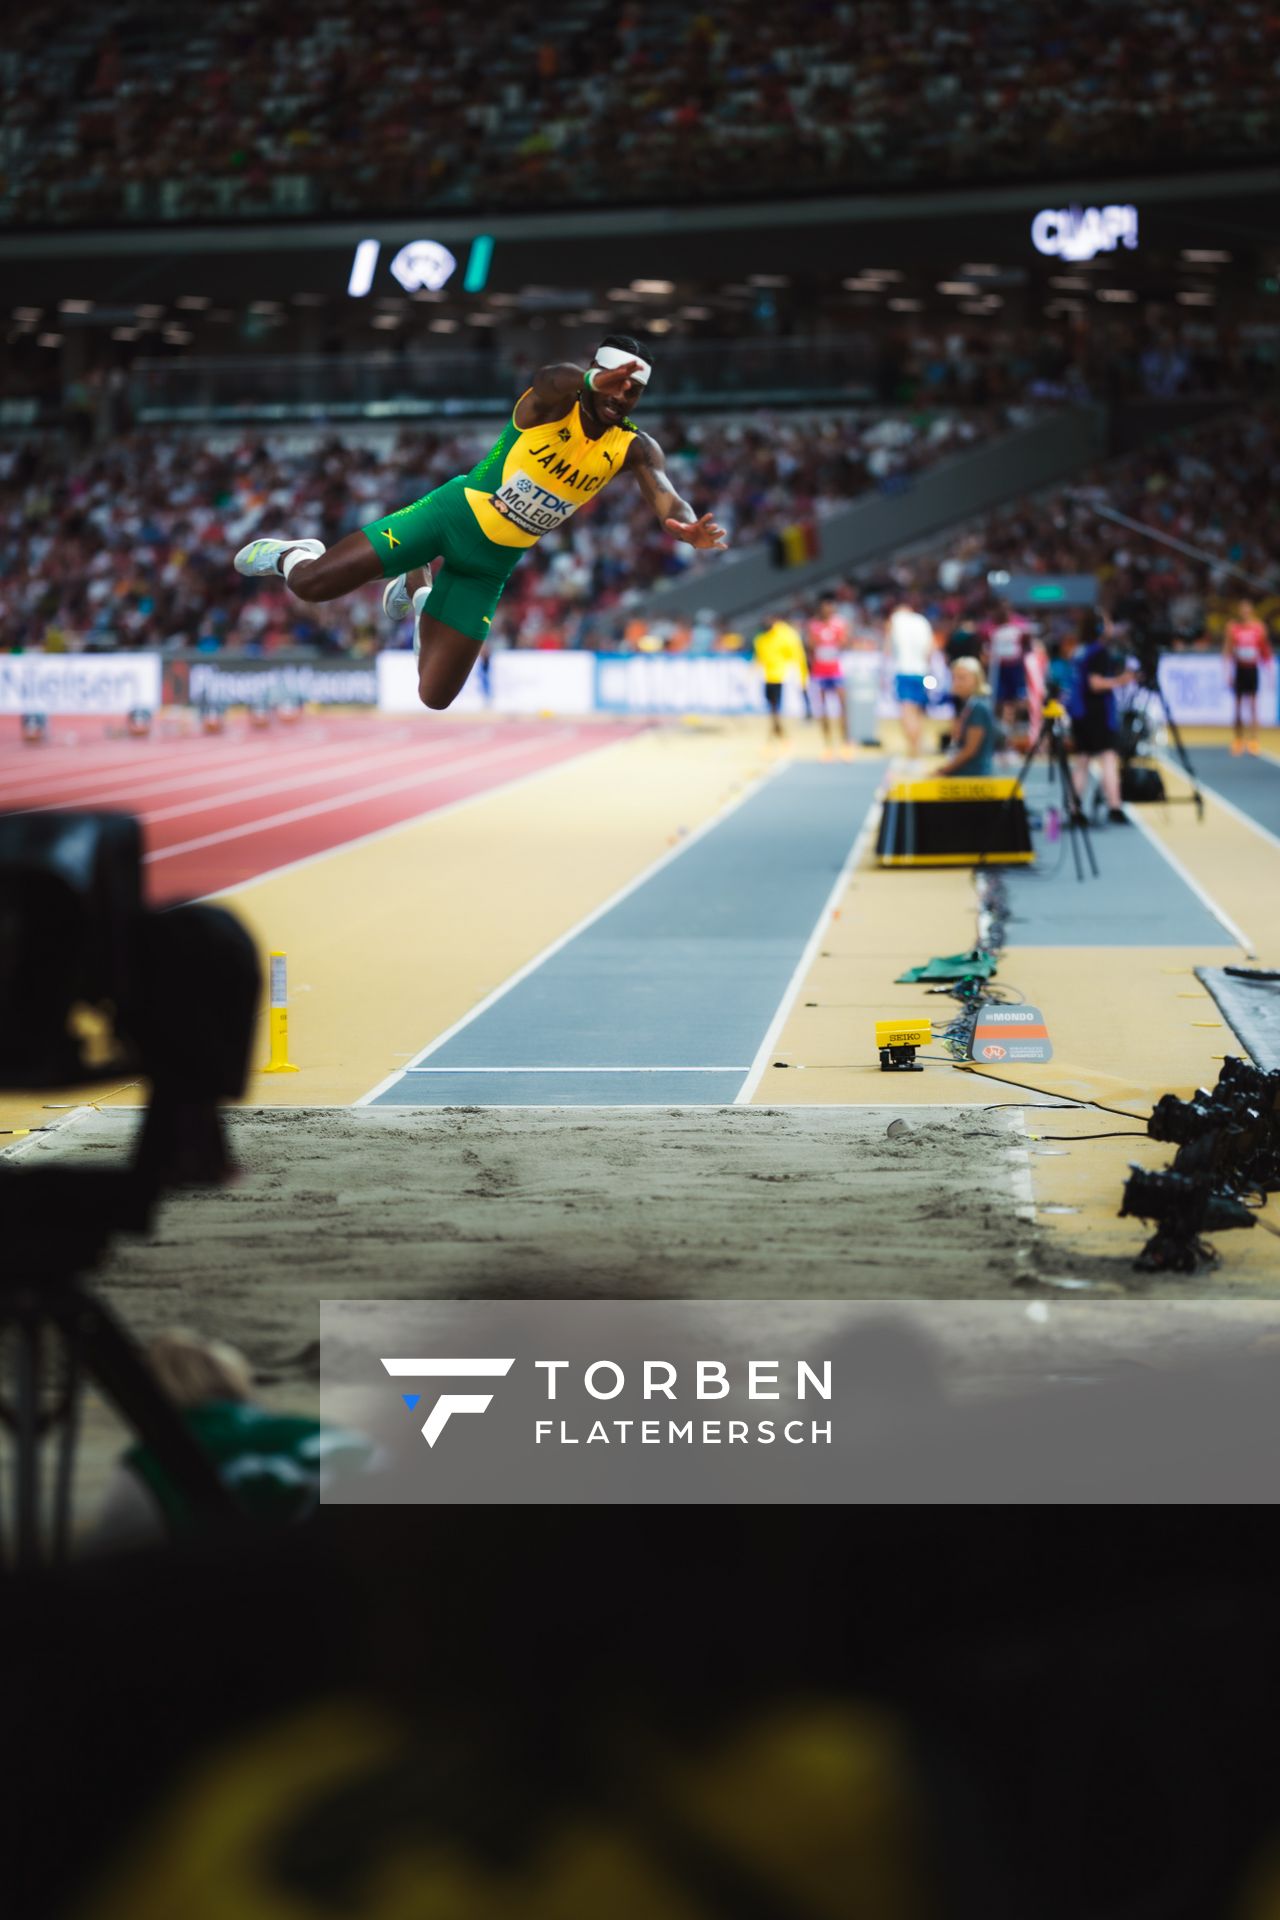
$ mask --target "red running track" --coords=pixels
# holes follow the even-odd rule
[[[629,736],[643,724],[476,718],[442,724],[371,716],[309,718],[259,731],[242,726],[215,736],[162,734],[140,740],[107,737],[100,723],[54,722],[47,744],[22,744],[15,727],[0,734],[0,812],[61,807],[131,811],[143,820],[148,895],[155,902],[196,898],[233,889],[249,879],[389,827],[488,793]]]

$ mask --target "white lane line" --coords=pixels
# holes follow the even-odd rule
[[[835,911],[861,859],[879,815],[879,792],[872,797],[867,814],[807,941],[735,1100],[735,1105],[746,1105],[751,1102],[800,989],[809,971]]]
[[[740,1065],[722,1066],[560,1066],[412,1066],[403,1070],[406,1075],[533,1074],[666,1074],[677,1073],[696,1074],[746,1072],[746,1068]]]
[[[692,1116],[746,1112],[766,1117],[777,1112],[793,1113],[810,1120],[816,1115],[830,1115],[899,1112],[903,1114],[940,1113],[965,1116],[979,1109],[977,1103],[923,1102],[906,1105],[835,1103],[820,1105],[773,1101],[763,1105],[743,1108],[729,1102],[696,1102],[667,1100],[656,1102],[631,1102],[623,1103],[586,1101],[569,1104],[553,1102],[538,1103],[526,1101],[501,1103],[502,1112],[563,1112],[571,1115],[585,1111],[619,1114],[683,1111]],[[476,1102],[426,1101],[389,1104],[377,1110],[390,1119],[418,1107],[445,1110],[481,1105]],[[304,1108],[273,1108],[234,1109],[236,1111],[283,1113],[309,1111]],[[351,1112],[354,1107],[309,1109]]]
[[[480,768],[487,768],[521,756],[520,749],[513,754],[505,744],[495,750],[454,760],[426,771],[420,766],[396,778],[334,796],[148,852],[144,856],[144,864],[150,864],[346,808]],[[552,741],[566,736],[560,729],[547,738]]]
[[[623,739],[602,739],[585,752],[568,754],[546,765],[436,807],[427,807],[421,812],[266,870],[199,898],[203,900],[223,899],[337,856],[372,844],[429,821],[443,820],[455,812],[510,793],[572,767],[596,753],[621,746],[636,736],[628,734]],[[579,739],[585,729],[572,728],[573,738]],[[559,730],[546,738],[563,737],[564,730]]]
[[[1244,825],[1279,849],[1280,838],[1269,829],[1251,817],[1216,788],[1206,783],[1197,776],[1197,785],[1215,802]],[[1176,763],[1161,756],[1166,766],[1180,774],[1185,782],[1186,778],[1185,772]],[[1280,765],[1280,760],[1274,764]]]
[[[789,763],[779,763],[663,854],[516,971],[417,1054],[405,1068],[396,1069],[352,1105],[366,1106],[402,1079],[409,1068],[415,1068],[473,1022],[570,943],[700,841],[785,770]]]
[[[141,754],[130,752],[123,742],[113,759],[95,759],[87,764],[78,758],[80,750],[69,750],[68,759],[55,768],[46,762],[39,768],[22,769],[8,768],[0,775],[0,797],[11,791],[36,794],[52,788],[80,786],[105,779],[113,773],[140,769]],[[183,757],[176,751],[165,752],[152,762],[147,771],[166,771],[183,764]],[[189,743],[186,756],[189,762],[194,756],[206,761],[208,755],[193,749]]]
[[[1025,1221],[1036,1222],[1036,1203],[1030,1158],[1031,1140],[1025,1117],[1021,1112],[1015,1111],[1010,1118],[1011,1144],[1020,1150],[1020,1158],[1015,1155],[1009,1168],[1010,1182],[1015,1198],[1014,1212]]]
[[[113,756],[82,763],[77,756],[82,750],[71,750],[76,763],[32,772],[9,770],[0,775],[0,790],[38,793],[52,787],[77,788],[106,780],[112,776],[137,777],[149,782],[153,775],[168,774],[180,768],[218,770],[246,764],[262,757],[267,741],[217,740],[197,737],[155,752],[121,742]],[[343,743],[327,734],[309,734],[303,739],[288,738],[288,742],[273,749],[282,756],[300,756],[369,743],[353,739]]]
[[[195,799],[155,809],[145,803],[137,809],[144,823],[149,826],[203,811],[233,808],[254,800],[376,770],[385,771],[411,763],[421,769],[440,767],[451,763],[446,753],[425,751],[419,743],[350,759],[325,760],[316,766],[288,772],[252,786],[226,787]],[[491,741],[495,730],[491,729],[457,745],[464,753],[467,746]],[[120,803],[132,809],[136,795],[124,794]]]
[[[1241,947],[1249,958],[1256,958],[1253,941],[1200,884],[1181,861],[1161,841],[1133,807],[1126,806],[1125,811],[1128,817],[1183,882],[1195,895],[1230,936],[1233,942]]]
[[[32,758],[21,768],[0,749],[0,794],[12,790],[21,795],[38,793],[50,788],[78,788],[113,778],[138,779],[150,784],[154,776],[186,769],[211,776],[266,759],[302,761],[314,755],[371,750],[374,745],[395,747],[411,742],[419,730],[413,721],[384,722],[381,734],[374,726],[343,727],[333,722],[308,721],[301,734],[255,734],[244,732],[214,738],[200,734],[160,745],[119,740],[108,754],[84,748],[58,749],[63,755],[56,768],[48,762],[35,769],[35,750],[24,749]],[[83,798],[68,802],[69,806],[88,804]]]
[[[81,809],[98,803],[135,805],[154,796],[176,790],[197,789],[240,778],[259,770],[273,769],[291,773],[337,764],[343,756],[362,755],[367,759],[374,751],[375,743],[367,740],[282,747],[264,742],[255,749],[240,750],[216,764],[204,760],[198,768],[188,764],[184,772],[165,771],[161,778],[151,778],[152,770],[134,769],[140,777],[130,779],[128,768],[117,769],[118,777],[111,786],[70,799],[63,794],[22,811],[50,810],[71,804]],[[400,753],[411,750],[413,743],[403,738],[379,743],[376,759],[388,751]]]
[[[56,1133],[60,1134],[86,1116],[99,1111],[93,1105],[83,1104],[74,1107],[59,1118],[38,1130],[32,1129],[28,1135],[0,1149],[0,1158],[15,1159],[29,1152],[37,1151],[45,1146],[51,1134]]]

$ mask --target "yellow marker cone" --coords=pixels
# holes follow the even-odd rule
[[[288,1060],[287,977],[286,955],[281,952],[271,952],[269,956],[269,1025],[270,1059],[262,1071],[266,1073],[292,1073],[300,1070]]]

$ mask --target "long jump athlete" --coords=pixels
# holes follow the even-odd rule
[[[464,686],[484,642],[502,592],[521,555],[543,535],[559,528],[623,469],[632,472],[657,518],[672,536],[700,549],[725,549],[724,531],[709,514],[698,517],[666,476],[662,448],[628,418],[653,371],[630,336],[610,335],[602,342],[589,369],[565,363],[539,370],[489,453],[468,474],[451,479],[428,495],[345,537],[328,551],[315,539],[259,538],[242,547],[233,564],[245,576],[281,575],[296,596],[309,603],[334,601],[384,576],[383,608],[393,621],[415,615],[420,697],[429,708],[447,709]],[[443,563],[432,580],[431,563],[442,556]]]

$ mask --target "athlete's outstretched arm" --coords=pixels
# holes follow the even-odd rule
[[[572,403],[582,392],[590,370],[592,390],[622,400],[637,362],[629,361],[620,367],[604,370],[594,367],[588,370],[571,363],[550,364],[537,371],[526,394],[516,403],[516,425],[526,428],[562,419]]]
[[[561,363],[542,367],[532,376],[529,397],[534,405],[525,410],[557,418],[563,415],[582,388],[584,379],[584,368],[573,364]],[[539,424],[538,420],[530,420],[529,425]]]
[[[662,449],[652,436],[638,432],[634,438],[625,463],[625,469],[634,472],[642,493],[667,531],[677,538],[700,549],[724,550],[728,547],[724,531],[709,514],[698,517],[690,504],[679,495],[665,470]]]

